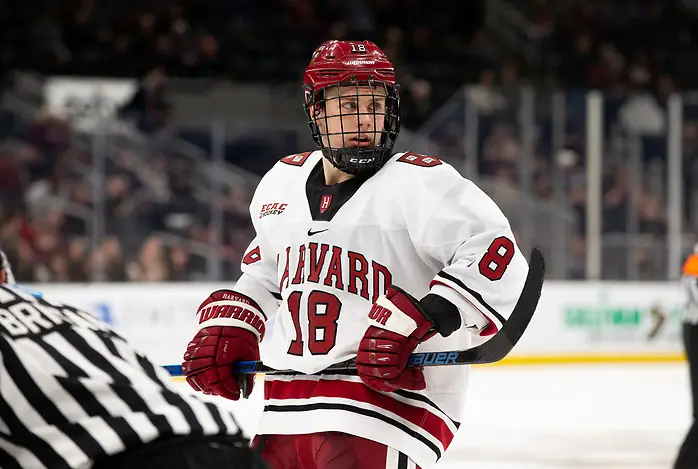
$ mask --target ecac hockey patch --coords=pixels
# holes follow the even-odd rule
[[[272,203],[263,204],[260,212],[259,218],[262,218],[268,215],[279,215],[283,213],[286,208],[288,204],[277,202]]]

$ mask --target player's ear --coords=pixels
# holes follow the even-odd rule
[[[322,126],[324,123],[326,115],[326,103],[323,98],[312,104],[311,112],[310,113],[314,120],[316,124],[320,125],[321,130],[324,130]],[[323,95],[325,94],[319,91]]]
[[[326,118],[325,106],[318,106],[318,110],[315,112],[314,119],[315,123],[324,135],[327,131],[326,124],[327,120]]]

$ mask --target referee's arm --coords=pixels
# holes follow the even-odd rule
[[[686,435],[674,462],[673,469],[694,469],[698,467],[698,409],[698,244],[692,254],[688,256],[683,266],[681,283],[684,296],[683,327],[683,337],[684,347],[688,362],[692,400],[692,410],[693,422]]]

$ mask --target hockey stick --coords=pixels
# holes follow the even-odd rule
[[[531,254],[528,273],[522,292],[512,313],[500,331],[484,344],[462,351],[428,352],[411,353],[408,363],[409,366],[431,366],[454,365],[488,364],[500,361],[508,355],[522,336],[528,326],[537,306],[541,294],[545,273],[545,262],[541,252],[534,248]],[[235,363],[235,372],[246,374],[260,373],[269,374],[300,374],[292,370],[279,370],[268,367],[260,361],[245,361]],[[328,371],[356,370],[354,358],[334,364],[325,369],[321,373]],[[173,376],[183,376],[181,365],[167,365],[163,367]]]

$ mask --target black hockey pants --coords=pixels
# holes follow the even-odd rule
[[[693,414],[693,423],[681,447],[673,469],[694,469],[698,468],[698,369],[698,324],[684,324],[684,344],[689,364],[692,398]]]
[[[226,437],[217,436],[215,437],[177,437],[158,440],[124,452],[120,454],[102,459],[95,462],[91,469],[154,469],[158,468],[171,469],[268,469],[254,450],[250,448],[247,441],[230,436]]]

